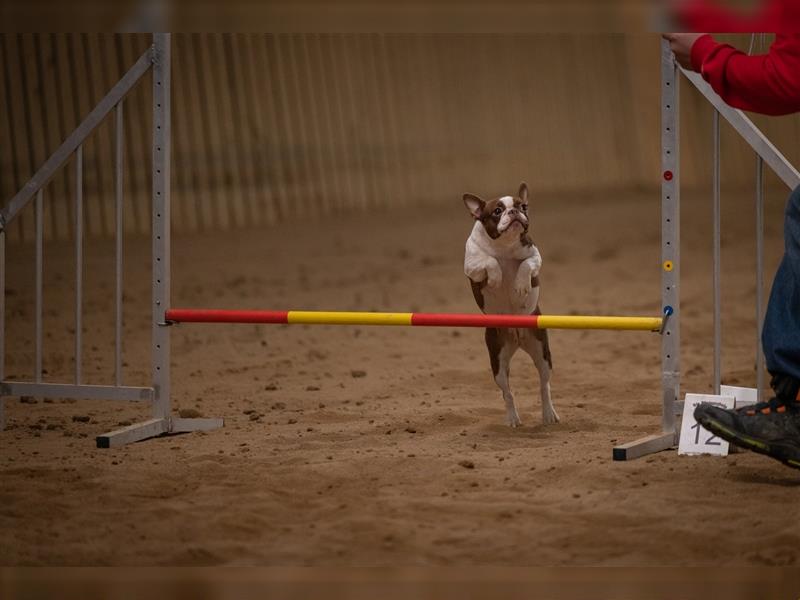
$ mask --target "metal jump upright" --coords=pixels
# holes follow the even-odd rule
[[[614,460],[628,460],[673,447],[677,441],[677,415],[682,409],[680,401],[680,184],[680,138],[679,83],[676,64],[668,43],[662,41],[661,50],[661,243],[661,259],[662,279],[661,292],[662,308],[665,319],[662,331],[661,356],[662,370],[661,387],[662,423],[661,432],[614,448],[613,453]]]
[[[56,397],[142,401],[151,402],[152,419],[96,437],[98,447],[109,448],[163,434],[215,429],[223,425],[222,419],[174,417],[171,413],[170,382],[170,339],[165,315],[170,303],[170,163],[171,141],[171,36],[167,33],[155,33],[152,44],[35,174],[0,212],[0,431],[4,426],[3,397],[13,396]],[[123,386],[122,379],[122,210],[123,144],[124,138],[122,114],[124,98],[151,68],[153,101],[152,160],[152,298],[151,387]],[[113,385],[89,385],[82,382],[82,331],[83,245],[83,143],[113,110],[115,114],[115,205],[116,209],[115,372]],[[43,213],[43,189],[53,176],[74,154],[76,159],[75,253],[76,261],[75,370],[73,383],[42,382],[43,337],[42,333]],[[6,274],[5,238],[8,226],[30,202],[35,199],[35,349],[33,381],[5,380],[5,316],[4,297]]]

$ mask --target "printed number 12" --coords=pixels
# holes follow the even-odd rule
[[[713,433],[704,443],[704,445],[713,445],[718,446],[721,444],[720,441],[713,441],[718,439]],[[695,437],[695,445],[699,444],[699,437],[701,428],[700,424],[696,422],[691,428],[693,429],[697,429]]]

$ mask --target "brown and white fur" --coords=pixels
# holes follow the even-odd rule
[[[464,270],[470,280],[475,299],[482,312],[492,314],[539,314],[539,273],[542,262],[541,255],[529,236],[528,187],[523,181],[516,197],[506,196],[486,201],[472,194],[464,194],[463,201],[475,220],[471,234],[466,243]],[[495,381],[502,392],[507,412],[507,424],[514,428],[521,425],[509,382],[510,361],[520,347],[532,358],[539,375],[543,422],[549,424],[558,422],[559,418],[551,402],[550,381],[552,362],[546,330],[529,329],[487,328],[485,337]]]

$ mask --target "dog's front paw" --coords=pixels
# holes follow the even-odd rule
[[[521,426],[522,424],[521,420],[516,410],[511,411],[507,412],[506,422],[509,427],[516,428]]]
[[[490,266],[486,268],[487,276],[487,286],[491,289],[496,289],[500,287],[502,283],[502,271],[499,266]]]
[[[514,290],[517,295],[524,298],[528,296],[532,288],[531,281],[530,277],[520,278],[518,277],[515,282]]]

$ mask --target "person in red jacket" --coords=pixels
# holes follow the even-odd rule
[[[696,420],[709,431],[732,443],[772,457],[791,467],[800,468],[800,185],[791,193],[786,207],[784,229],[785,252],[774,279],[763,326],[762,341],[767,368],[772,376],[771,385],[776,395],[770,400],[736,410],[726,410],[706,404],[698,406],[694,414]],[[698,72],[728,104],[737,108],[772,115],[782,115],[800,111],[800,34],[778,34],[766,55],[750,56],[726,44],[718,43],[708,34],[665,34],[678,61],[684,67]]]

